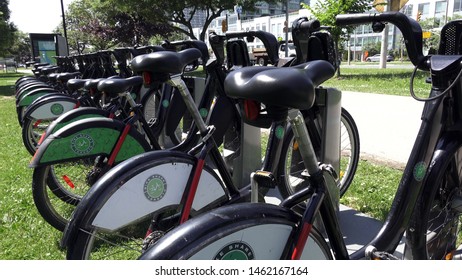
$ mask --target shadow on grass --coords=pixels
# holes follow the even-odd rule
[[[0,86],[0,96],[13,96],[14,94],[14,86],[12,85],[3,85],[5,86]]]
[[[26,74],[18,72],[14,73],[12,73],[0,72],[0,96],[10,96],[14,95],[14,85],[17,79],[21,77],[26,76]]]

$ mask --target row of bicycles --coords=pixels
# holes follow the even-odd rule
[[[264,31],[230,32],[223,35],[209,34],[209,40],[214,56],[210,58],[207,46],[201,41],[187,40],[140,48],[125,48],[91,54],[91,58],[69,57],[58,59],[57,67],[36,64],[35,76],[18,79],[16,86],[18,120],[22,126],[24,144],[33,156],[29,166],[33,168],[32,191],[37,210],[49,224],[63,232],[62,245],[69,259],[397,259],[394,253],[404,234],[406,238],[404,259],[458,259],[461,255],[460,213],[462,209],[459,151],[461,147],[460,104],[461,48],[460,41],[462,21],[451,22],[443,29],[439,55],[424,56],[422,52],[422,30],[417,22],[401,13],[388,12],[380,14],[337,15],[337,25],[373,24],[376,31],[389,23],[395,24],[402,32],[411,61],[419,70],[430,71],[432,88],[428,98],[415,98],[425,102],[421,127],[388,216],[376,237],[354,253],[348,251],[339,222],[339,199],[347,190],[353,179],[359,158],[359,136],[353,117],[341,107],[341,91],[321,85],[333,77],[338,67],[337,53],[328,29],[314,19],[300,18],[292,23],[292,33],[297,52],[296,58],[279,58],[276,37]],[[246,42],[259,39],[266,47],[272,66],[250,66]],[[266,202],[266,194],[277,189],[282,202],[277,205]],[[187,71],[196,69],[202,63],[206,78],[191,78]],[[262,152],[260,129],[269,138]],[[91,65],[99,71],[83,71]]]

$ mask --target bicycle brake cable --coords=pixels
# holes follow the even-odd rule
[[[437,99],[446,94],[454,87],[461,77],[462,75],[462,69],[460,70],[458,74],[454,80],[442,93],[432,97],[426,98],[420,98],[416,96],[414,91],[413,84],[416,73],[418,69],[418,66],[416,66],[411,76],[410,83],[410,93],[413,98],[418,101],[423,101],[423,102],[436,100]]]

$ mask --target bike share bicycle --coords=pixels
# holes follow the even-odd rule
[[[306,179],[311,182],[310,187],[296,193],[277,206],[261,204],[240,204],[224,207],[195,218],[171,231],[143,255],[141,259],[187,259],[194,258],[211,259],[229,257],[224,250],[231,244],[242,244],[241,248],[252,253],[252,258],[265,259],[298,259],[302,258],[329,259],[396,259],[394,253],[402,237],[406,233],[405,259],[461,259],[460,230],[462,202],[461,154],[462,150],[461,125],[461,99],[462,53],[459,39],[462,33],[461,21],[449,22],[442,30],[439,54],[426,56],[422,55],[422,30],[418,22],[399,12],[388,12],[380,14],[363,14],[339,15],[336,19],[338,25],[348,25],[372,23],[375,30],[383,29],[386,23],[392,23],[401,30],[411,62],[416,66],[411,79],[411,95],[418,100],[425,102],[420,129],[387,218],[377,235],[363,247],[349,256],[332,199],[332,175],[328,172],[323,172],[324,165],[318,163],[306,130],[295,133],[306,146],[302,153],[306,169]],[[257,98],[270,104],[284,105],[294,123],[302,120],[296,110],[290,112],[288,108],[300,108],[300,104],[289,102],[299,96],[295,88],[289,100],[279,100],[274,92],[268,97],[257,96],[254,89],[270,91],[274,81],[284,84],[280,77],[289,77],[299,82],[311,83],[310,79],[285,70],[271,70],[254,73],[245,69],[232,73],[226,80],[227,93],[237,98]],[[412,83],[417,69],[431,72],[432,87],[428,98],[419,98],[413,93]],[[320,235],[313,224],[315,217],[320,214],[329,243]],[[309,197],[303,216],[298,216],[289,208]],[[281,233],[270,243],[260,237],[272,236]],[[235,254],[243,255],[241,251],[235,249]]]
[[[49,129],[54,130],[62,124],[67,124],[53,133],[47,131],[48,135],[43,141],[30,163],[30,167],[34,167],[33,180],[33,193],[34,201],[40,213],[48,223],[59,230],[63,230],[74,208],[93,183],[113,166],[130,157],[154,149],[158,150],[162,148],[158,142],[163,126],[161,122],[154,126],[145,116],[144,107],[136,104],[132,97],[132,91],[127,91],[134,87],[141,88],[142,78],[137,76],[124,79],[88,80],[89,86],[97,86],[111,101],[111,107],[113,117],[107,118],[110,116],[107,110],[95,110],[91,108],[69,112],[61,117]],[[120,103],[121,98],[130,104],[129,112],[115,118],[115,115],[124,111]],[[148,91],[142,99],[148,99],[155,94]],[[148,87],[157,92],[158,84],[153,84]],[[166,89],[169,95],[164,95],[164,99],[171,97],[170,89]],[[159,110],[158,117],[162,113],[166,118],[165,110]],[[85,149],[81,146],[84,142],[89,145]],[[186,42],[190,45],[194,45],[198,42]],[[190,140],[183,145],[192,145]]]
[[[234,185],[227,168],[214,141],[213,127],[205,125],[197,108],[177,75],[173,75],[169,82],[179,87],[183,97],[201,132],[203,142],[187,154],[170,151],[151,152],[133,158],[117,166],[100,179],[90,190],[78,206],[65,232],[62,244],[67,246],[69,258],[108,257],[106,248],[116,244],[115,251],[122,251],[114,238],[125,239],[128,241],[121,246],[130,252],[130,247],[133,246],[131,257],[138,255],[141,247],[148,247],[167,231],[200,212],[229,203],[248,200],[250,185],[239,190]],[[264,168],[270,174],[276,170],[282,142],[287,121],[284,119],[272,125],[266,156],[263,162]],[[171,71],[165,64],[164,60],[176,64],[180,63],[178,59],[162,57],[163,53],[157,58],[152,57],[142,63],[151,72],[158,69]],[[234,33],[235,37],[255,36],[265,42],[270,39],[265,31]],[[279,112],[268,111],[259,121],[266,124],[271,119],[271,114]],[[273,177],[266,177],[266,187],[275,187]],[[166,73],[155,73],[157,77],[170,78]],[[211,161],[221,178],[209,167]],[[303,69],[309,64],[300,64],[296,69]],[[130,258],[126,251],[121,258]],[[327,76],[318,80],[318,84],[324,81]],[[173,70],[181,71],[177,64]],[[146,233],[146,227],[150,225],[150,230]],[[204,163],[209,155],[211,160]],[[215,62],[211,62],[206,65],[211,66]],[[340,117],[340,105],[337,112]],[[259,67],[243,67],[250,69]],[[213,116],[213,108],[209,115]],[[94,248],[100,252],[93,252]]]

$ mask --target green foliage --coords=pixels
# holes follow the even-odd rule
[[[132,8],[137,6],[137,12],[144,18],[152,22],[166,23],[170,23],[174,30],[193,39],[197,39],[204,41],[206,35],[206,31],[211,22],[218,17],[224,11],[229,10],[233,10],[236,4],[242,5],[244,11],[250,11],[255,9],[255,4],[260,0],[248,0],[244,1],[228,0],[216,0],[212,1],[196,0],[189,0],[185,1],[177,0],[164,1],[160,0],[99,0],[98,3],[105,7],[116,7],[121,11],[128,12],[134,9]],[[199,38],[197,38],[193,32],[192,19],[199,10],[206,11],[206,19],[201,31]],[[269,0],[270,4],[277,1]]]
[[[148,45],[151,38],[156,35],[166,38],[172,33],[172,29],[169,25],[147,20],[138,13],[138,9],[121,10],[119,6],[114,5],[110,5],[104,1],[80,0],[75,0],[69,7],[66,18],[67,24],[67,32],[70,49],[80,53],[86,50],[90,51],[108,49],[118,46]],[[59,25],[58,30],[63,34],[62,29]],[[94,47],[91,50],[86,47],[88,46]]]
[[[2,0],[0,3],[0,57],[6,57],[12,55],[11,51],[11,47],[14,43],[16,38],[15,36],[17,29],[15,25],[9,21],[10,17],[10,12],[8,8],[9,0]]]
[[[356,13],[360,13],[368,10],[371,8],[372,2],[371,0],[325,0],[323,1],[317,1],[314,7],[302,3],[302,7],[309,9],[314,16],[314,17],[318,19],[322,25],[331,26],[333,27],[330,31],[334,39],[338,42],[341,38],[343,36],[351,34],[355,26],[340,27],[336,26],[335,17],[340,14]]]
[[[317,1],[314,7],[301,3],[302,7],[310,10],[314,17],[320,21],[321,25],[330,26],[332,27],[330,32],[336,45],[337,50],[341,53],[340,46],[342,46],[341,41],[348,40],[355,27],[353,26],[348,26],[340,27],[336,25],[336,16],[340,14],[356,13],[360,13],[370,9],[372,4],[372,0],[325,0],[323,1]],[[337,76],[340,76],[340,67],[337,72]]]

